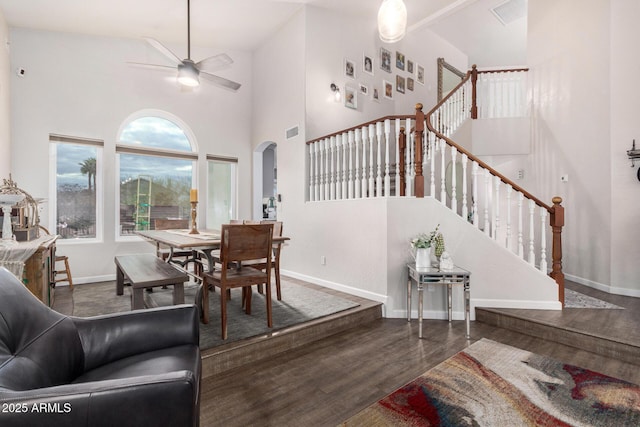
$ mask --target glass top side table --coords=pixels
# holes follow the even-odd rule
[[[470,339],[470,276],[470,272],[457,266],[452,269],[442,270],[438,267],[416,268],[415,262],[407,264],[408,270],[407,297],[407,320],[411,322],[411,295],[412,283],[415,282],[418,290],[418,308],[419,338],[422,338],[423,302],[423,291],[424,285],[447,285],[447,291],[448,319],[450,323],[452,319],[452,285],[463,285],[464,289],[464,304],[466,328],[466,338]]]

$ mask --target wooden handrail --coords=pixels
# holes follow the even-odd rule
[[[349,128],[326,135],[306,142],[307,145],[335,136],[346,133],[350,131],[355,131],[356,129],[360,129],[366,126],[380,122],[384,122],[386,120],[393,120],[400,119],[404,120],[409,119],[413,119],[415,115],[389,115],[360,124]]]
[[[440,104],[439,104],[426,114],[426,123],[428,129],[436,134],[436,136],[446,141],[450,146],[455,146],[458,152],[465,154],[470,160],[478,163],[478,165],[487,170],[493,175],[499,178],[506,184],[511,185],[513,189],[523,194],[527,198],[533,200],[537,205],[545,208],[548,212],[552,213],[552,207],[551,207],[518,185],[484,162],[452,140],[439,132],[431,123],[431,115],[439,108]],[[422,108],[422,104],[416,104],[416,111],[418,107]]]
[[[478,71],[474,64],[471,69],[456,88],[455,88],[426,114],[425,121],[428,129],[441,139],[467,156],[469,160],[475,161],[480,166],[487,170],[494,176],[499,178],[503,183],[507,184],[530,200],[550,213],[550,225],[552,229],[552,270],[549,276],[554,279],[558,286],[558,298],[564,308],[564,274],[562,270],[562,229],[564,225],[564,208],[561,204],[563,198],[555,196],[552,200],[553,206],[548,205],[479,159],[471,153],[437,130],[431,122],[431,117],[459,88],[470,80],[472,84],[472,104],[470,114],[472,119],[477,119],[477,81],[479,73],[518,72],[528,71],[528,68],[505,70],[492,70]],[[422,116],[422,104],[416,104],[416,120]]]

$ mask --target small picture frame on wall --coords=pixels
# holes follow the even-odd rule
[[[368,86],[361,83],[359,85],[359,91],[364,95],[368,95],[369,91],[369,90]]]
[[[380,68],[385,71],[389,73],[391,73],[391,51],[388,50],[382,47],[380,49]]]
[[[409,76],[406,80],[406,84],[407,90],[412,91],[414,91],[414,79],[410,77]]]
[[[357,93],[356,89],[347,85],[345,87],[345,95],[344,97],[345,107],[353,109],[357,109]]]
[[[345,76],[349,78],[354,79],[356,78],[356,70],[355,63],[352,61],[346,58],[344,58],[344,72]]]
[[[396,91],[400,93],[405,93],[405,78],[399,75],[397,75],[396,78]]]
[[[372,57],[365,54],[363,54],[363,71],[368,74],[373,75],[374,75],[373,66],[374,68],[374,62]]]
[[[405,69],[405,55],[402,53],[398,51],[396,51],[396,67],[401,70],[404,71]]]
[[[375,88],[375,86],[372,90],[372,98],[374,102],[380,102],[379,97],[379,92],[378,88]]]
[[[425,83],[424,73],[425,71],[423,66],[418,64],[417,63],[416,69],[417,67],[417,82],[420,84],[424,85]]]
[[[384,98],[389,99],[393,99],[393,85],[392,83],[385,80],[383,82],[383,94]]]
[[[406,63],[407,70],[406,70],[409,74],[413,74],[414,72],[414,62],[410,60],[407,60]]]

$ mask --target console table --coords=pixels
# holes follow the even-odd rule
[[[408,268],[407,299],[407,320],[411,322],[411,297],[412,283],[416,282],[418,293],[418,306],[419,338],[422,338],[423,304],[423,291],[424,285],[447,285],[447,291],[448,319],[450,323],[452,319],[452,285],[463,285],[464,289],[464,302],[466,329],[466,338],[470,339],[470,315],[469,311],[470,293],[470,272],[461,268],[456,266],[452,269],[442,270],[438,267],[416,268],[416,263],[409,263]]]
[[[9,246],[0,247],[0,266],[7,268],[11,272],[39,299],[45,304],[51,306],[53,302],[52,290],[50,285],[53,283],[53,271],[55,267],[55,243],[58,236],[45,235],[31,241],[19,242],[13,245]]]

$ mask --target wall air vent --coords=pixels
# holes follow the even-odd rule
[[[298,135],[299,133],[299,127],[297,126],[295,126],[288,129],[287,128],[285,132],[286,136],[286,139],[290,139]]]
[[[507,25],[521,18],[526,17],[527,13],[527,0],[509,0],[491,9],[491,11],[495,16],[503,25]]]

